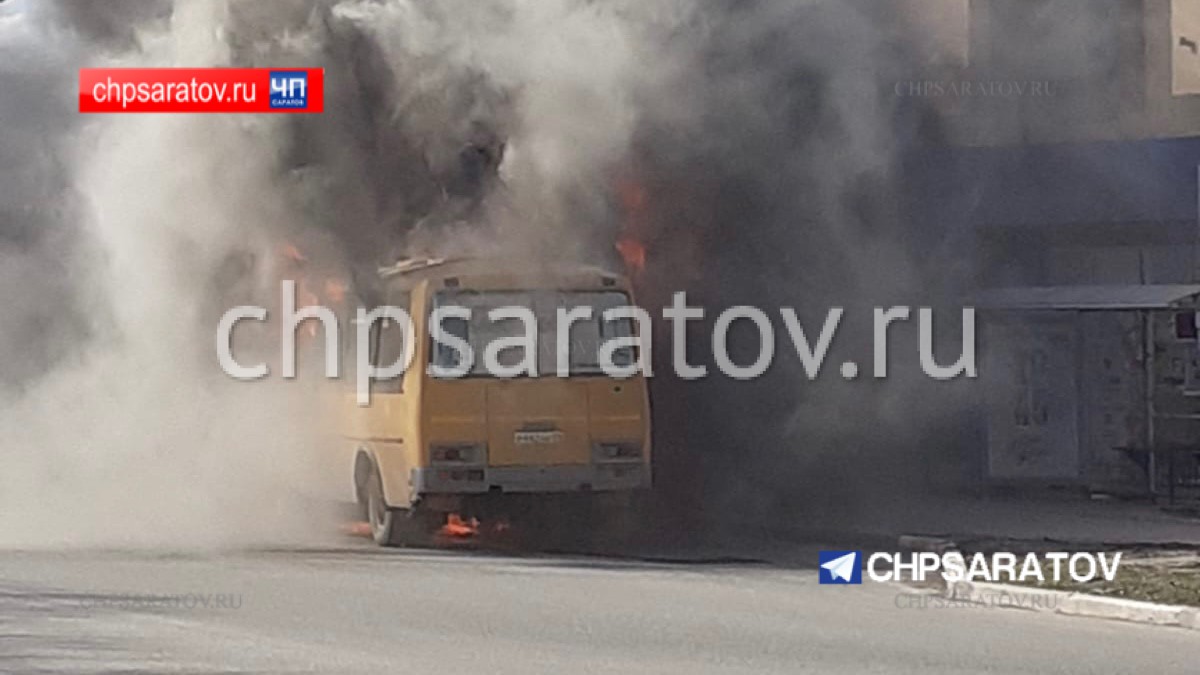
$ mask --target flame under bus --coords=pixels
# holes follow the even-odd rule
[[[405,262],[384,271],[384,304],[408,309],[414,321],[413,365],[399,379],[372,383],[370,407],[360,407],[346,396],[342,434],[353,457],[354,493],[379,543],[400,543],[446,521],[446,514],[504,512],[507,502],[539,503],[538,496],[580,495],[575,500],[622,502],[619,497],[650,486],[651,479],[648,386],[640,374],[620,380],[607,376],[599,366],[599,345],[610,338],[635,335],[632,320],[604,321],[603,310],[632,303],[629,285],[625,278],[596,268],[475,260]],[[491,340],[523,334],[523,324],[515,320],[491,322],[487,310],[514,305],[530,308],[539,321],[534,376],[494,377],[484,368],[484,347]],[[448,305],[471,308],[472,319],[442,318],[442,330],[468,343],[476,355],[473,366],[461,377],[438,377],[439,369],[461,368],[460,353],[431,338],[430,314],[436,307]],[[586,305],[593,309],[593,318],[572,323],[567,377],[557,376],[556,312]],[[372,359],[378,364],[393,363],[402,350],[403,330],[377,322],[371,334]],[[634,363],[635,349],[618,349],[611,358],[617,366]],[[505,354],[519,361],[521,350],[505,350],[499,363],[506,366]]]

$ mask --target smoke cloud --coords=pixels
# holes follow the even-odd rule
[[[225,0],[206,2],[57,0],[35,4],[18,1],[0,20],[0,278],[4,283],[0,426],[0,543],[237,542],[314,534],[302,521],[298,486],[345,483],[348,468],[328,465],[329,409],[314,378],[278,385],[233,383],[220,374],[210,345],[219,312],[249,298],[269,305],[279,276],[297,272],[279,251],[295,246],[305,273],[345,278],[363,296],[376,266],[406,254],[511,253],[617,264],[614,240],[631,235],[648,249],[647,269],[637,278],[646,305],[662,305],[678,289],[715,311],[733,304],[797,307],[806,326],[817,325],[829,305],[847,306],[847,324],[830,364],[869,353],[870,304],[939,304],[961,280],[935,232],[914,234],[896,210],[898,160],[923,137],[939,134],[936,114],[902,107],[887,82],[910,76],[931,25],[874,2],[722,2],[541,0]],[[899,370],[888,383],[804,380],[794,359],[782,355],[768,377],[753,383],[655,381],[660,476],[671,507],[720,520],[830,503],[831,497],[878,489],[867,477],[932,462],[911,453],[957,422],[959,394]],[[115,116],[83,120],[74,112],[76,68],[88,65],[325,67],[329,89],[321,116]],[[894,362],[915,364],[915,342],[901,334]],[[744,337],[734,336],[734,360],[746,363]]]
[[[18,9],[4,18],[1,48],[14,55],[0,73],[4,120],[5,165],[0,278],[10,281],[3,305],[8,326],[0,346],[6,364],[0,422],[5,470],[0,479],[0,540],[8,544],[230,544],[315,536],[305,500],[343,486],[349,468],[329,465],[333,410],[316,380],[248,384],[229,381],[216,366],[212,343],[217,316],[230,305],[251,299],[273,307],[278,278],[299,273],[364,281],[377,266],[407,252],[539,251],[585,258],[584,233],[606,217],[607,174],[626,154],[636,119],[632,98],[642,79],[640,35],[618,9],[571,2],[131,2],[93,3],[64,0]],[[116,116],[85,120],[73,113],[75,70],[88,66],[325,66],[331,86],[326,115],[308,118],[212,116]]]

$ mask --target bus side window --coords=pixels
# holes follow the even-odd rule
[[[402,325],[388,318],[384,318],[372,323],[370,341],[370,362],[376,368],[392,366],[402,359],[405,347],[404,343],[405,331]],[[379,393],[403,393],[404,373],[388,380],[374,380],[373,384]],[[395,298],[391,305],[410,312],[409,294]]]
[[[430,338],[431,350],[431,363],[435,366],[445,369],[459,369],[463,364],[463,354],[443,342],[433,339],[432,334]],[[456,317],[443,317],[441,323],[442,329],[447,336],[456,337],[470,345],[470,338],[469,321]]]

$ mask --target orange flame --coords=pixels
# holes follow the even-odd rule
[[[359,537],[372,537],[370,523],[361,521],[356,521],[343,524],[340,529],[346,536]]]
[[[281,254],[292,261],[299,263],[306,262],[307,258],[294,244],[286,243],[281,247]]]
[[[447,521],[438,533],[444,536],[458,538],[470,537],[476,535],[479,530],[479,521],[473,517],[466,521],[458,513],[450,513],[447,517]]]
[[[639,234],[647,229],[649,197],[646,187],[632,178],[625,178],[618,181],[616,187],[617,196],[624,214],[624,221],[615,248],[621,256],[628,270],[633,274],[640,274],[646,268],[647,250]]]
[[[349,289],[348,284],[338,278],[312,279],[312,270],[307,270],[309,259],[294,243],[285,243],[280,248],[280,254],[286,263],[284,278],[293,278],[296,284],[296,305],[298,309],[322,304],[322,299],[333,304],[341,304],[345,299]],[[318,329],[317,321],[307,321],[302,329],[309,337],[316,337]]]
[[[324,287],[325,295],[331,301],[335,303],[339,303],[343,302],[346,296],[348,289],[347,285],[341,281],[336,279],[326,279]]]
[[[643,244],[632,238],[624,237],[616,241],[615,248],[620,254],[626,265],[629,270],[636,274],[641,272],[645,269],[646,263],[646,250]]]

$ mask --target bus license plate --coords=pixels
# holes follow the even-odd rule
[[[519,431],[514,434],[514,440],[517,445],[536,445],[555,444],[561,442],[563,438],[563,432],[555,430],[553,431]]]

